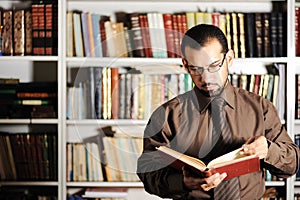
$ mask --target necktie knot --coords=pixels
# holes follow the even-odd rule
[[[216,97],[218,98],[213,99],[211,103],[211,109],[212,113],[218,112],[222,112],[224,108],[225,102],[226,101],[222,98],[220,97]]]

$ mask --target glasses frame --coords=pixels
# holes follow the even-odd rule
[[[216,68],[217,69],[215,69],[211,67],[210,68],[211,64],[206,67],[205,69],[205,67],[190,65],[187,64],[186,66],[188,70],[188,72],[192,75],[198,76],[203,74],[204,70],[206,70],[211,73],[213,73],[219,71],[222,66],[223,66],[227,53],[228,52],[224,53],[224,54],[223,58],[221,62]],[[192,67],[197,68],[192,72],[191,72],[190,68]],[[185,60],[187,63],[189,62],[185,59]]]

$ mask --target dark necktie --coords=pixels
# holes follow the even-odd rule
[[[227,149],[231,147],[230,146],[232,140],[231,131],[227,123],[225,110],[224,109],[225,102],[223,98],[218,97],[214,99],[211,103],[211,114],[214,128],[213,129],[213,139],[217,140],[221,139],[221,143],[218,142],[217,145],[220,145],[220,150],[221,154],[227,153]],[[217,200],[240,200],[239,182],[237,177],[224,181],[222,181],[214,190],[214,199]]]

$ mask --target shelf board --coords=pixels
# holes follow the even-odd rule
[[[223,0],[187,0],[184,2],[207,2],[216,3],[220,2],[221,3],[225,1]],[[176,2],[182,2],[182,0],[144,0],[143,2]],[[285,2],[285,0],[249,0],[246,2],[275,2],[273,1],[281,2]],[[108,0],[102,0],[102,2],[108,2],[106,1],[113,2],[125,2],[121,0],[116,0],[112,1]],[[81,1],[87,2],[84,0],[70,0],[67,2],[83,2]],[[226,0],[226,2],[240,2],[240,0]],[[133,2],[142,2],[139,0],[130,0]],[[100,0],[98,0],[90,0],[90,2],[96,2]]]
[[[59,185],[57,181],[0,181],[0,186],[57,186]]]
[[[266,181],[266,184],[264,185],[269,186],[285,186],[285,182],[283,181]]]
[[[0,61],[13,61],[11,60],[16,61],[58,61],[58,56],[0,56]]]
[[[142,182],[67,182],[66,186],[67,185],[69,187],[119,187],[134,188],[138,187],[139,188],[143,187],[143,186]]]
[[[124,126],[131,125],[129,126],[136,125],[146,125],[147,121],[148,120],[137,120],[123,119],[113,120],[95,119],[85,119],[83,120],[67,120],[67,124],[70,125],[99,125],[97,124],[106,125],[113,125]]]
[[[135,66],[141,66],[160,65],[164,64],[171,65],[181,65],[181,59],[179,58],[134,58],[128,57],[124,58],[124,57],[119,58],[107,57],[67,57],[66,60],[68,64],[68,67],[76,67],[80,66],[80,67],[101,66],[117,67],[120,66],[130,66],[128,67]]]
[[[143,187],[143,184],[140,182],[68,182],[67,185],[69,187]],[[266,186],[285,186],[285,182],[283,181],[267,181],[266,184]],[[300,183],[299,181],[299,185],[300,187]]]
[[[58,123],[58,119],[0,119],[0,124],[56,124]]]
[[[300,185],[300,181],[295,181],[294,186],[299,187]]]
[[[66,57],[67,64],[69,68],[76,67],[106,66],[113,67],[127,66],[129,67],[136,66],[134,67],[159,66],[165,65],[176,66],[180,66],[182,65],[181,58],[121,58],[99,57],[68,57],[67,59]],[[257,62],[262,63],[267,63],[286,62],[288,61],[287,57],[266,57],[264,58],[236,58],[233,60],[237,63],[249,63],[247,62],[253,63]],[[299,60],[300,62],[300,57]]]
[[[234,62],[241,63],[249,63],[247,62],[253,63],[257,62],[262,63],[284,63],[288,61],[288,58],[286,57],[258,57],[256,58],[234,58]]]

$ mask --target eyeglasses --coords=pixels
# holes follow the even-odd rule
[[[187,65],[187,68],[190,74],[193,75],[199,75],[203,74],[204,70],[206,70],[211,73],[213,73],[219,71],[222,66],[223,66],[226,56],[227,53],[225,53],[223,58],[220,64],[217,64],[213,63],[207,66],[209,67],[206,68],[198,66],[191,65]],[[186,62],[188,62],[187,59]]]

